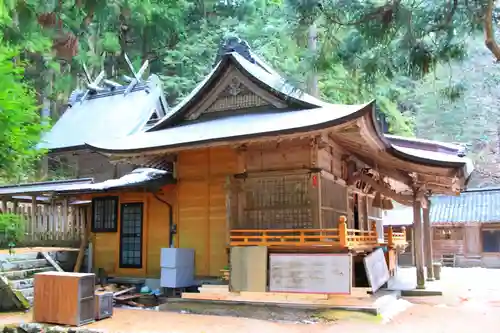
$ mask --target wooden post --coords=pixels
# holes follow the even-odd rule
[[[90,237],[91,231],[91,211],[90,206],[85,208],[82,212],[83,222],[83,226],[84,228],[79,251],[77,259],[74,268],[74,272],[80,272],[83,261],[85,255],[85,251],[88,245]]]
[[[33,242],[35,239],[35,235],[37,228],[36,229],[37,221],[37,198],[36,196],[32,196],[31,208],[31,227],[30,229],[31,235],[29,236]]]
[[[417,192],[414,191],[413,211],[414,221],[414,240],[415,258],[416,270],[417,284],[416,289],[425,289],[424,263],[423,239],[423,235],[421,213],[421,206],[420,202],[417,197]]]
[[[379,234],[378,236],[377,226],[377,222],[373,220],[371,222],[371,230],[372,234],[376,237],[376,241],[378,244]]]
[[[390,227],[389,225],[388,232],[388,236],[387,243],[389,248],[392,248],[394,244],[393,243],[393,229],[392,224]]]
[[[341,216],[339,217],[338,226],[339,240],[341,247],[346,248],[348,247],[348,241],[347,224],[347,220],[345,216]]]
[[[433,261],[432,236],[432,231],[430,217],[430,209],[431,203],[428,199],[428,203],[426,208],[423,208],[423,214],[424,236],[425,264],[427,271],[427,281],[434,281]]]
[[[227,245],[229,248],[230,243],[230,232],[233,226],[232,219],[232,205],[231,200],[232,196],[231,181],[231,176],[226,176],[226,182],[225,186],[226,194],[226,247]]]

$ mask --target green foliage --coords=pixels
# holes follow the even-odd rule
[[[24,219],[20,216],[14,214],[6,213],[4,214],[0,214],[0,248],[10,248],[14,247],[23,240],[25,233],[25,223]]]
[[[498,164],[500,160],[500,132],[498,124],[498,102],[500,95],[498,88],[500,81],[500,68],[493,60],[491,55],[487,49],[483,48],[482,36],[478,35],[468,40],[467,56],[465,60],[451,62],[437,66],[434,72],[423,80],[415,81],[413,89],[401,97],[411,106],[417,135],[426,138],[450,142],[459,142],[465,144],[469,149],[468,155],[474,159],[477,173],[471,182],[470,186],[497,186],[500,182],[498,178]]]
[[[2,43],[0,46],[0,148],[0,178],[6,180],[18,178],[23,175],[25,171],[32,168],[33,164],[39,157],[42,152],[35,147],[38,143],[42,132],[46,127],[41,124],[35,94],[32,88],[23,81],[23,74],[24,70],[23,65],[15,60],[19,53],[16,49],[9,47]]]
[[[447,83],[446,72],[436,83],[431,73],[442,71],[447,63],[459,64],[467,54],[468,36],[479,28],[483,11],[481,2],[469,2],[429,1],[301,0],[237,0],[233,1],[199,0],[115,1],[75,0],[51,1],[31,0],[21,2],[10,1],[0,8],[0,19],[4,18],[4,39],[13,50],[20,50],[20,57],[26,64],[24,90],[27,83],[34,85],[40,97],[38,104],[44,98],[52,102],[52,114],[55,120],[62,113],[68,96],[73,89],[84,85],[82,64],[86,65],[94,78],[103,68],[108,77],[120,81],[123,74],[131,75],[124,58],[125,52],[137,68],[147,59],[151,64],[149,70],[162,78],[170,106],[177,103],[193,89],[213,67],[220,40],[228,35],[237,35],[247,40],[255,52],[299,88],[304,89],[311,71],[317,73],[321,97],[333,103],[363,103],[375,99],[388,120],[392,134],[412,135],[416,129],[418,134],[448,140],[468,140],[469,134],[457,129],[471,108],[456,110],[450,103],[464,99],[470,86],[466,81]],[[50,46],[64,32],[78,37],[78,53],[71,61],[58,59]],[[436,122],[429,111],[436,108],[453,108],[442,121],[446,130],[434,135],[427,126]],[[37,20],[40,14],[55,12],[61,27],[41,27]],[[317,28],[318,51],[312,52],[307,48],[308,28],[313,22]],[[36,103],[31,92],[30,101],[24,100],[22,105],[32,111],[23,113],[32,125],[40,120],[30,118]],[[27,154],[19,147],[20,155],[30,157],[31,149]],[[32,136],[32,143],[37,141],[37,135]]]

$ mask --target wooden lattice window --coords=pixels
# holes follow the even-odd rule
[[[326,177],[322,177],[321,182],[321,202],[322,222],[323,228],[337,228],[339,217],[343,215],[347,217],[348,213],[347,205],[348,205],[347,191],[346,187],[334,182],[332,179]]]
[[[309,175],[286,175],[286,176],[254,178],[248,178],[242,181],[240,188],[242,201],[240,203],[241,214],[237,224],[239,229],[296,229],[313,228],[312,208],[311,199],[311,180]]]
[[[118,197],[102,197],[100,198],[94,198],[92,201],[92,222],[91,226],[92,232],[116,232],[118,223],[117,224],[118,208]]]

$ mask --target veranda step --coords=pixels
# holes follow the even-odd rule
[[[34,278],[28,278],[26,279],[14,280],[10,280],[8,281],[11,288],[18,290],[22,289],[31,288],[33,287],[34,283]]]
[[[30,269],[11,271],[4,272],[0,272],[0,275],[5,276],[7,279],[12,280],[21,280],[25,279],[30,278],[35,274],[41,272],[55,271],[55,268],[51,266],[46,266],[48,267],[43,267]]]
[[[34,259],[22,260],[8,261],[1,263],[0,264],[0,268],[4,271],[13,271],[38,268],[44,267],[50,265],[47,260],[43,258],[44,259]]]

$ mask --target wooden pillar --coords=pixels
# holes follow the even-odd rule
[[[348,240],[347,221],[346,223],[347,219],[345,216],[340,216],[338,222],[339,244],[340,243],[341,248],[347,248],[349,245]]]
[[[423,208],[423,217],[424,239],[425,265],[427,272],[427,281],[434,281],[433,260],[433,252],[432,245],[433,239],[430,217],[430,209],[431,203],[429,199],[426,208]]]
[[[414,193],[413,209],[415,238],[414,236],[415,261],[416,267],[417,289],[425,289],[424,263],[423,238],[423,230],[421,214],[421,202],[417,199],[416,190]]]

